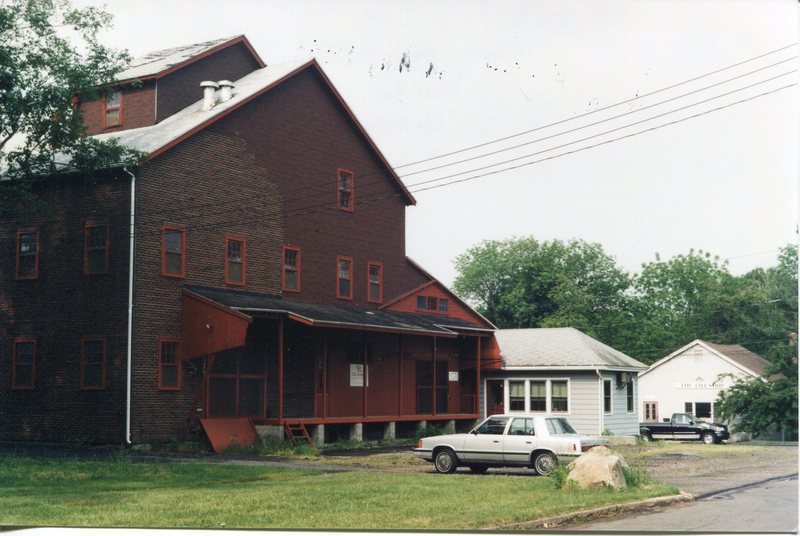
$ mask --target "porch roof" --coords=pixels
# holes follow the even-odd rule
[[[312,326],[345,329],[354,329],[448,337],[454,337],[463,332],[476,332],[490,334],[494,330],[457,318],[433,316],[384,310],[371,310],[338,306],[285,300],[281,297],[263,293],[186,285],[184,291],[198,296],[234,311],[252,316],[260,314],[285,314],[289,319]]]

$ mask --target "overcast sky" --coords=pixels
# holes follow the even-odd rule
[[[104,4],[115,17],[114,30],[101,36],[106,45],[129,50],[135,56],[153,50],[244,33],[268,65],[315,56],[382,151],[417,198],[417,206],[407,209],[407,253],[449,286],[455,276],[453,258],[483,240],[527,236],[543,240],[578,238],[599,243],[628,271],[635,272],[658,252],[663,258],[701,248],[729,260],[733,274],[776,263],[777,248],[795,241],[798,210],[798,4],[795,0],[499,1],[215,1],[115,0]],[[529,131],[533,132],[413,166],[400,166]],[[439,185],[489,172],[494,174],[429,190],[415,184]],[[468,162],[412,174],[468,158]],[[75,5],[103,5],[96,1],[78,0]],[[426,182],[463,172],[449,179]]]

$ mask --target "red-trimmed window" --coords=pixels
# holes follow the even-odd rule
[[[120,91],[116,91],[105,97],[104,102],[103,110],[104,128],[108,128],[122,125],[122,94]]]
[[[353,172],[341,169],[337,170],[338,178],[338,205],[339,209],[352,212],[354,209],[354,176]]]
[[[449,303],[448,299],[435,297],[436,296],[417,296],[417,302],[416,306],[417,310],[429,312],[447,313],[449,308]]]
[[[160,338],[158,341],[159,345],[158,364],[158,386],[159,390],[180,390],[180,363],[178,359],[178,340],[172,339]]]
[[[87,222],[85,228],[84,263],[84,275],[91,275],[104,274],[108,273],[109,251],[109,224],[101,223]]]
[[[353,295],[352,294],[352,258],[346,257],[337,257],[337,298],[344,299],[352,299]]]
[[[24,338],[18,338],[14,340],[12,371],[12,389],[35,389],[35,365],[36,343],[34,339]]]
[[[367,274],[368,280],[368,302],[373,303],[382,303],[383,276],[382,264],[377,262],[369,262]]]
[[[283,251],[283,283],[282,287],[284,291],[300,292],[301,286],[301,252],[299,248],[284,246]]]
[[[225,277],[225,283],[235,285],[245,285],[246,281],[246,242],[243,238],[231,237],[226,238],[226,254]]]
[[[165,226],[162,229],[162,275],[172,277],[185,277],[185,229],[181,227]]]
[[[37,230],[21,230],[17,232],[16,280],[27,280],[38,278],[39,244],[39,234]]]
[[[80,365],[81,389],[88,390],[100,390],[105,388],[106,338],[83,338],[81,346],[81,361]]]

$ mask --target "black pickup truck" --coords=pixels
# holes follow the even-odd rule
[[[662,439],[671,440],[700,440],[706,444],[713,444],[731,438],[727,426],[716,423],[708,423],[698,419],[690,413],[674,413],[671,419],[666,419],[661,423],[640,423],[640,440],[649,441]]]

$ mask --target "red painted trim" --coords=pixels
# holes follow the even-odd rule
[[[355,181],[354,172],[341,168],[337,168],[336,179],[337,177],[337,209],[350,213],[354,212]],[[342,191],[341,184],[342,174],[349,175],[350,182],[349,189],[349,194],[350,194],[347,205],[343,206],[341,198]]]
[[[115,92],[118,92],[120,97],[120,102],[118,106],[113,106],[109,107],[107,104],[107,97],[104,96],[102,100],[102,129],[104,130],[108,128],[118,128],[123,126],[124,97],[122,89],[118,88]],[[112,111],[117,109],[118,113],[118,122],[113,125],[107,125],[106,120],[108,111]]]
[[[384,309],[389,307],[423,290],[428,287],[437,283],[437,281],[433,280],[423,284],[416,288],[403,294],[388,302],[382,305],[379,309]]]
[[[352,300],[353,298],[354,266],[352,257],[342,256],[337,256],[336,265],[336,295],[337,299]],[[349,294],[343,296],[340,292],[340,283],[339,268],[340,262],[347,262],[349,265],[348,274],[349,272]]]
[[[344,424],[361,423],[384,422],[402,422],[417,421],[478,419],[480,414],[460,414],[440,414],[436,415],[428,414],[398,415],[344,417],[316,418],[296,418],[289,419],[292,423],[315,424]],[[263,419],[253,418],[254,424],[261,425],[283,425],[284,419]]]
[[[369,261],[367,264],[367,276],[366,280],[367,286],[367,302],[380,304],[383,300],[383,267],[382,263],[375,261]],[[371,299],[371,268],[376,266],[379,270],[379,279],[378,286],[379,290],[378,292],[379,294],[377,302]]]
[[[157,371],[158,391],[178,391],[181,387],[181,361],[178,356],[180,352],[179,347],[180,342],[179,339],[171,338],[166,338],[158,337],[158,354]],[[164,386],[162,380],[162,372],[164,367],[172,367],[176,368],[176,386]],[[166,364],[162,363],[163,353],[163,347],[164,343],[175,343],[175,363]]]
[[[231,314],[249,322],[252,322],[252,317],[214,301],[199,295],[184,288],[182,289],[183,293],[188,295],[192,298],[205,304],[218,309],[228,314]]]
[[[106,388],[106,373],[107,351],[107,337],[83,337],[81,340],[80,376],[80,390],[102,390]],[[102,342],[102,359],[100,363],[101,369],[101,381],[99,385],[88,385],[85,383],[86,357],[86,342]]]
[[[369,135],[357,118],[320,67],[316,60],[312,59],[281,78],[233,106],[218,113],[199,125],[189,130],[150,154],[148,160],[153,159],[200,131],[236,110],[305,70],[311,67],[315,68],[356,126],[384,166],[388,174],[394,179],[401,191],[408,205],[415,205],[416,201]]]
[[[481,380],[480,376],[481,366],[481,354],[482,350],[481,345],[481,337],[476,337],[477,342],[476,359],[476,388],[475,409],[475,413],[480,413],[480,409],[479,404]],[[484,394],[488,397],[488,392]]]
[[[27,337],[16,337],[14,340],[12,354],[12,390],[31,390],[35,389],[36,377],[36,339]],[[32,353],[31,374],[31,383],[28,385],[18,385],[16,380],[17,372],[17,344],[33,343]]]
[[[364,331],[382,333],[389,333],[413,335],[426,336],[435,336],[443,338],[456,338],[460,335],[456,333],[433,332],[409,329],[375,326],[369,326],[358,324],[347,324],[335,322],[323,321],[317,321],[291,313],[284,311],[275,311],[278,312],[286,312],[288,319],[310,326],[324,328],[332,328],[336,329]]]
[[[298,247],[284,245],[282,252],[282,290],[290,292],[301,292],[301,249]],[[286,285],[286,251],[293,251],[296,253],[295,266],[295,271],[297,275],[297,288],[288,288]]]
[[[246,240],[242,237],[231,235],[227,235],[225,241],[225,259],[224,282],[229,285],[242,286],[246,286]],[[231,261],[228,256],[228,246],[229,242],[241,242],[241,261],[238,262],[241,264],[241,281],[233,280],[229,278],[229,265]]]
[[[84,256],[84,275],[103,275],[109,273],[109,262],[110,242],[109,238],[110,234],[109,223],[103,222],[87,221],[85,225]],[[101,228],[101,227],[105,228],[104,253],[104,266],[102,271],[94,272],[90,271],[89,258],[89,250],[90,252],[89,241],[90,229],[95,228]],[[95,248],[98,250],[101,248]]]
[[[38,278],[39,260],[39,254],[41,249],[40,242],[40,238],[38,229],[19,229],[17,233],[16,262],[16,269],[15,276],[16,280],[33,280]],[[34,270],[32,275],[26,276],[20,276],[20,269],[21,247],[21,235],[35,234],[36,238],[36,250],[34,254]],[[28,254],[26,257],[32,255]]]
[[[205,51],[159,72],[145,77],[125,79],[116,82],[120,84],[128,83],[139,80],[143,81],[160,79],[199,60],[209,56],[219,51],[239,43],[243,44],[251,54],[260,68],[267,66],[252,46],[246,36],[240,35]]]
[[[161,275],[167,277],[184,278],[186,275],[186,229],[182,226],[163,225],[161,231],[162,238],[161,253]],[[165,231],[169,231],[177,231],[181,233],[181,249],[179,253],[181,260],[181,269],[180,273],[167,273],[166,268],[166,254]]]

